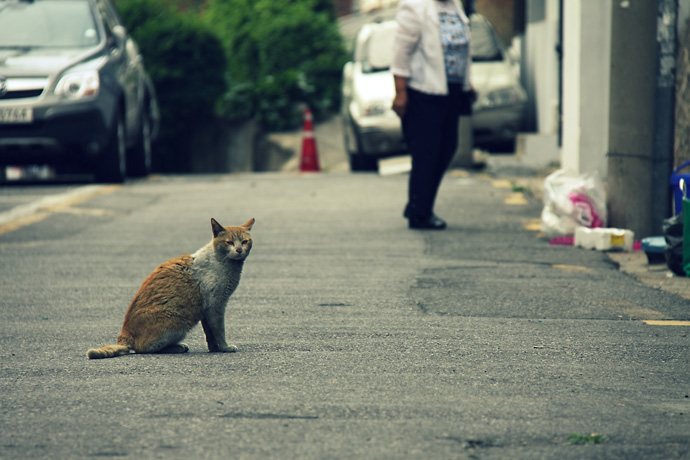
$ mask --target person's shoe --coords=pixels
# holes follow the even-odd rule
[[[421,218],[413,217],[409,218],[409,229],[435,230],[444,230],[447,226],[446,222],[442,219],[432,214],[431,216],[425,218]]]

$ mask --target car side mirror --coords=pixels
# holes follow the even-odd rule
[[[352,63],[351,61],[346,63],[343,70],[343,74],[345,79],[348,79],[352,77],[353,67],[353,61]]]
[[[112,34],[114,41],[113,45],[119,50],[123,50],[125,46],[127,38],[127,33],[124,27],[120,25],[117,25],[112,28]]]

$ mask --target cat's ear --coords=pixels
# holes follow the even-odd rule
[[[252,218],[244,224],[241,226],[247,230],[251,230],[252,227],[256,219]]]
[[[226,231],[224,227],[220,224],[213,218],[211,218],[211,224],[214,237],[214,238],[219,236],[222,233]]]

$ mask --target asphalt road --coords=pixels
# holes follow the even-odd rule
[[[406,193],[406,176],[336,173],[317,174],[263,174],[153,178],[105,188],[65,187],[63,197],[45,206],[27,208],[33,201],[21,198],[24,214],[0,226],[0,459],[176,458],[367,458],[594,459],[625,458],[666,459],[690,457],[690,326],[651,326],[642,320],[690,320],[690,307],[686,299],[647,286],[620,272],[604,253],[548,245],[525,226],[538,218],[542,205],[480,175],[449,174],[442,187],[436,212],[449,221],[449,230],[440,233],[409,231],[401,215]],[[134,355],[92,362],[84,356],[88,348],[114,342],[130,300],[147,274],[166,259],[201,248],[211,237],[210,217],[230,226],[255,217],[254,244],[241,284],[228,305],[227,335],[241,349],[235,354],[208,354],[200,327],[186,338],[191,351],[184,355]],[[0,197],[35,195],[34,190],[0,188]]]

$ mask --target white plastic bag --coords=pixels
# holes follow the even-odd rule
[[[562,169],[556,171],[544,179],[544,205],[541,221],[541,230],[548,237],[574,235],[575,228],[579,226],[590,228],[606,227],[606,201],[605,190],[597,171],[582,175],[578,175],[572,171]]]

